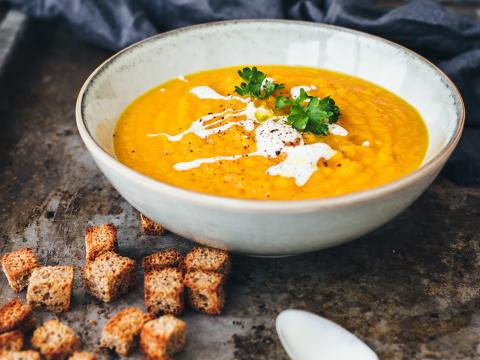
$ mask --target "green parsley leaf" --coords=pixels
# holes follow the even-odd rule
[[[293,100],[280,96],[276,98],[276,109],[281,109],[287,106],[290,106],[290,113],[287,117],[288,121],[296,130],[304,132],[311,132],[318,135],[328,135],[328,124],[332,124],[336,122],[340,115],[340,111],[334,100],[330,96],[320,99],[314,96],[309,96],[304,89],[300,89],[300,94],[298,98]],[[310,101],[303,107],[304,100],[308,100]]]
[[[238,71],[239,76],[244,80],[239,86],[235,86],[235,90],[239,95],[244,96],[248,96],[260,99],[264,99],[269,97],[276,91],[282,88],[284,88],[284,84],[276,84],[264,79],[266,79],[266,75],[255,67],[251,68],[246,67],[242,70]]]

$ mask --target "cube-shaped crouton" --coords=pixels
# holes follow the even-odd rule
[[[40,360],[40,355],[38,352],[29,350],[27,351],[14,351],[6,352],[0,355],[1,360]]]
[[[109,252],[117,252],[117,232],[116,228],[112,223],[106,224],[98,226],[88,227],[85,232],[85,237],[86,259],[88,261],[92,260],[102,253]]]
[[[30,278],[27,293],[27,302],[35,309],[42,309],[58,313],[67,311],[70,306],[72,288],[74,276],[74,270],[73,266],[45,266],[33,270]]]
[[[186,273],[184,282],[186,289],[188,302],[191,307],[201,312],[212,315],[217,315],[222,312],[225,302],[224,279],[224,275],[216,273],[203,271],[194,271]]]
[[[31,339],[32,346],[40,351],[41,354],[48,360],[61,360],[65,359],[80,347],[80,340],[75,331],[68,326],[55,319],[44,322],[40,327],[35,330]]]
[[[93,353],[89,352],[74,352],[72,356],[69,357],[69,360],[96,360],[96,356]]]
[[[103,330],[100,346],[104,348],[107,348],[115,350],[117,354],[127,356],[133,347],[140,331],[146,322],[152,319],[152,315],[143,313],[140,309],[133,307],[127,307],[116,314],[108,321]]]
[[[141,261],[141,265],[144,271],[146,272],[154,270],[158,270],[169,267],[180,268],[184,268],[183,260],[183,256],[175,249],[171,248],[145,257]]]
[[[176,352],[181,352],[184,348],[186,340],[186,323],[180,320],[171,315],[165,315],[149,322],[143,327],[140,337],[140,346],[142,351],[148,360],[169,360]]]
[[[14,330],[18,330],[23,332],[27,332],[33,328],[35,324],[35,319],[33,315],[32,309],[29,305],[25,305],[17,298],[13,298],[13,299],[4,304],[0,309],[0,333],[2,333]]]
[[[142,214],[140,214],[140,216],[141,228],[144,233],[148,235],[164,235],[167,231],[164,227]]]
[[[88,293],[102,301],[109,302],[117,299],[120,295],[128,292],[133,287],[135,280],[135,261],[127,257],[124,257],[112,252],[108,252],[100,255],[92,261],[86,263],[82,271],[82,276],[85,289]]]
[[[23,347],[24,343],[24,339],[23,335],[20,331],[16,330],[14,330],[0,335],[0,355],[2,352],[9,351],[20,351]],[[0,357],[1,359],[1,354]]]
[[[196,270],[209,271],[215,272],[223,274],[227,276],[230,271],[230,266],[231,262],[229,253],[223,250],[206,247],[195,247],[186,255],[185,260],[185,268],[187,272]]]
[[[156,315],[161,314],[171,314],[178,315],[184,310],[184,299],[183,295],[184,291],[183,278],[183,271],[176,268],[163,268],[165,269],[150,271],[145,273],[144,282],[144,292],[145,308],[151,313]]]
[[[3,270],[12,289],[16,292],[22,291],[28,284],[28,280],[33,269],[40,267],[35,254],[32,249],[25,247],[9,253],[3,256],[1,260]]]

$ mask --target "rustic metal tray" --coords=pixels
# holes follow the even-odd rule
[[[215,317],[202,315],[189,310],[182,316],[188,326],[186,349],[177,359],[287,359],[274,330],[275,316],[285,308],[299,308],[318,313],[346,327],[368,343],[384,359],[449,358],[479,358],[478,335],[480,328],[480,261],[480,189],[459,187],[440,177],[415,204],[389,224],[365,237],[345,245],[320,252],[283,259],[262,259],[234,256],[233,275],[229,285],[225,314]],[[84,349],[92,351],[96,349],[103,324],[113,313],[126,306],[143,306],[142,274],[138,272],[138,285],[135,291],[110,305],[99,302],[84,294],[79,273],[84,257],[83,232],[86,225],[113,222],[118,226],[120,253],[137,259],[156,250],[175,246],[185,253],[193,244],[173,234],[158,238],[141,235],[138,226],[138,213],[120,197],[98,170],[81,142],[75,127],[74,106],[77,93],[88,74],[110,54],[84,43],[58,23],[26,22],[25,16],[12,11],[4,17],[0,27],[0,195],[0,254],[22,246],[34,248],[43,264],[72,264],[77,267],[71,312],[57,316],[80,333]],[[0,274],[0,302],[4,302],[15,295],[8,286],[4,276]],[[52,317],[49,313],[38,313],[39,321]],[[131,358],[143,358],[137,350]],[[109,353],[100,353],[100,357],[109,358]]]

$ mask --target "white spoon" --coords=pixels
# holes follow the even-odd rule
[[[347,330],[331,321],[319,316],[305,311],[290,309],[284,311],[279,314],[276,320],[276,329],[282,344],[288,354],[292,360],[378,360],[378,356],[363,342]]]

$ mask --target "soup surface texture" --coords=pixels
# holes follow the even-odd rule
[[[340,195],[371,188],[404,176],[419,167],[423,160],[428,146],[428,133],[422,118],[412,106],[397,96],[383,88],[361,79],[330,71],[315,68],[282,66],[260,66],[259,69],[275,82],[285,86],[274,94],[296,99],[301,87],[310,95],[322,98],[330,95],[341,111],[337,124],[329,125],[329,135],[317,135],[307,132],[299,132],[287,123],[284,109],[275,109],[275,96],[260,100],[238,95],[233,89],[242,82],[237,73],[241,66],[201,72],[171,80],[147,92],[134,101],[122,114],[115,129],[114,142],[116,157],[125,165],[151,177],[176,186],[199,192],[229,197],[255,199],[309,199]]]

